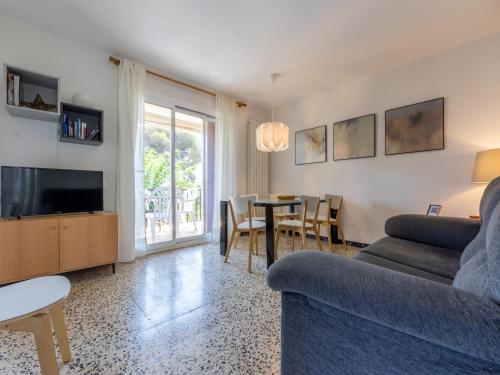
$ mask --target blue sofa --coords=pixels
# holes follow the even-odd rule
[[[287,256],[277,262],[269,269],[267,279],[270,287],[282,292],[281,343],[281,374],[373,374],[377,375],[404,374],[500,374],[500,178],[496,178],[486,189],[481,202],[481,223],[463,219],[402,215],[389,219],[386,224],[387,236],[361,251],[353,260],[325,252],[304,251]]]

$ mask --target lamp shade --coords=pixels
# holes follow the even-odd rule
[[[472,183],[488,183],[500,175],[500,148],[478,152],[476,155],[473,173],[472,176]]]
[[[256,142],[257,148],[261,151],[270,152],[274,152],[283,151],[287,149],[289,145],[289,128],[284,124],[280,122],[267,122],[260,125],[256,130]]]

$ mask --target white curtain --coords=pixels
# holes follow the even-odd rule
[[[141,255],[145,249],[144,210],[144,193],[143,140],[144,94],[145,69],[143,65],[123,59],[119,66],[118,109],[119,113],[118,122],[117,169],[117,185],[116,206],[119,217],[119,261],[126,262],[134,260],[136,256]]]
[[[255,121],[249,121],[247,125],[247,136],[248,142],[247,155],[248,165],[247,188],[247,193],[258,193],[260,198],[267,198],[269,193],[269,153],[258,150],[256,146],[256,129],[260,124]]]
[[[219,206],[221,200],[226,200],[231,196],[235,196],[237,191],[236,167],[237,163],[236,146],[237,142],[236,135],[236,101],[229,97],[217,93],[216,103],[215,151],[214,164],[214,208],[212,237],[214,241],[219,241],[220,225],[220,213]]]

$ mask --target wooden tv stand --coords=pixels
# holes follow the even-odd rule
[[[28,217],[20,219],[0,219],[0,284],[8,283],[38,276],[54,274],[109,264],[114,265],[117,260],[118,248],[117,244],[118,240],[117,215],[113,213],[96,213],[92,214],[57,215],[40,217]]]

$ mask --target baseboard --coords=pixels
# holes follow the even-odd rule
[[[369,244],[352,241],[346,240],[346,244],[349,246],[360,248],[364,248],[368,246]],[[328,238],[325,236],[320,236],[320,240],[326,242],[328,242]],[[313,236],[315,235],[310,234],[306,234],[306,237],[312,239],[316,238]],[[342,240],[338,240],[333,242],[335,244],[342,244]]]

